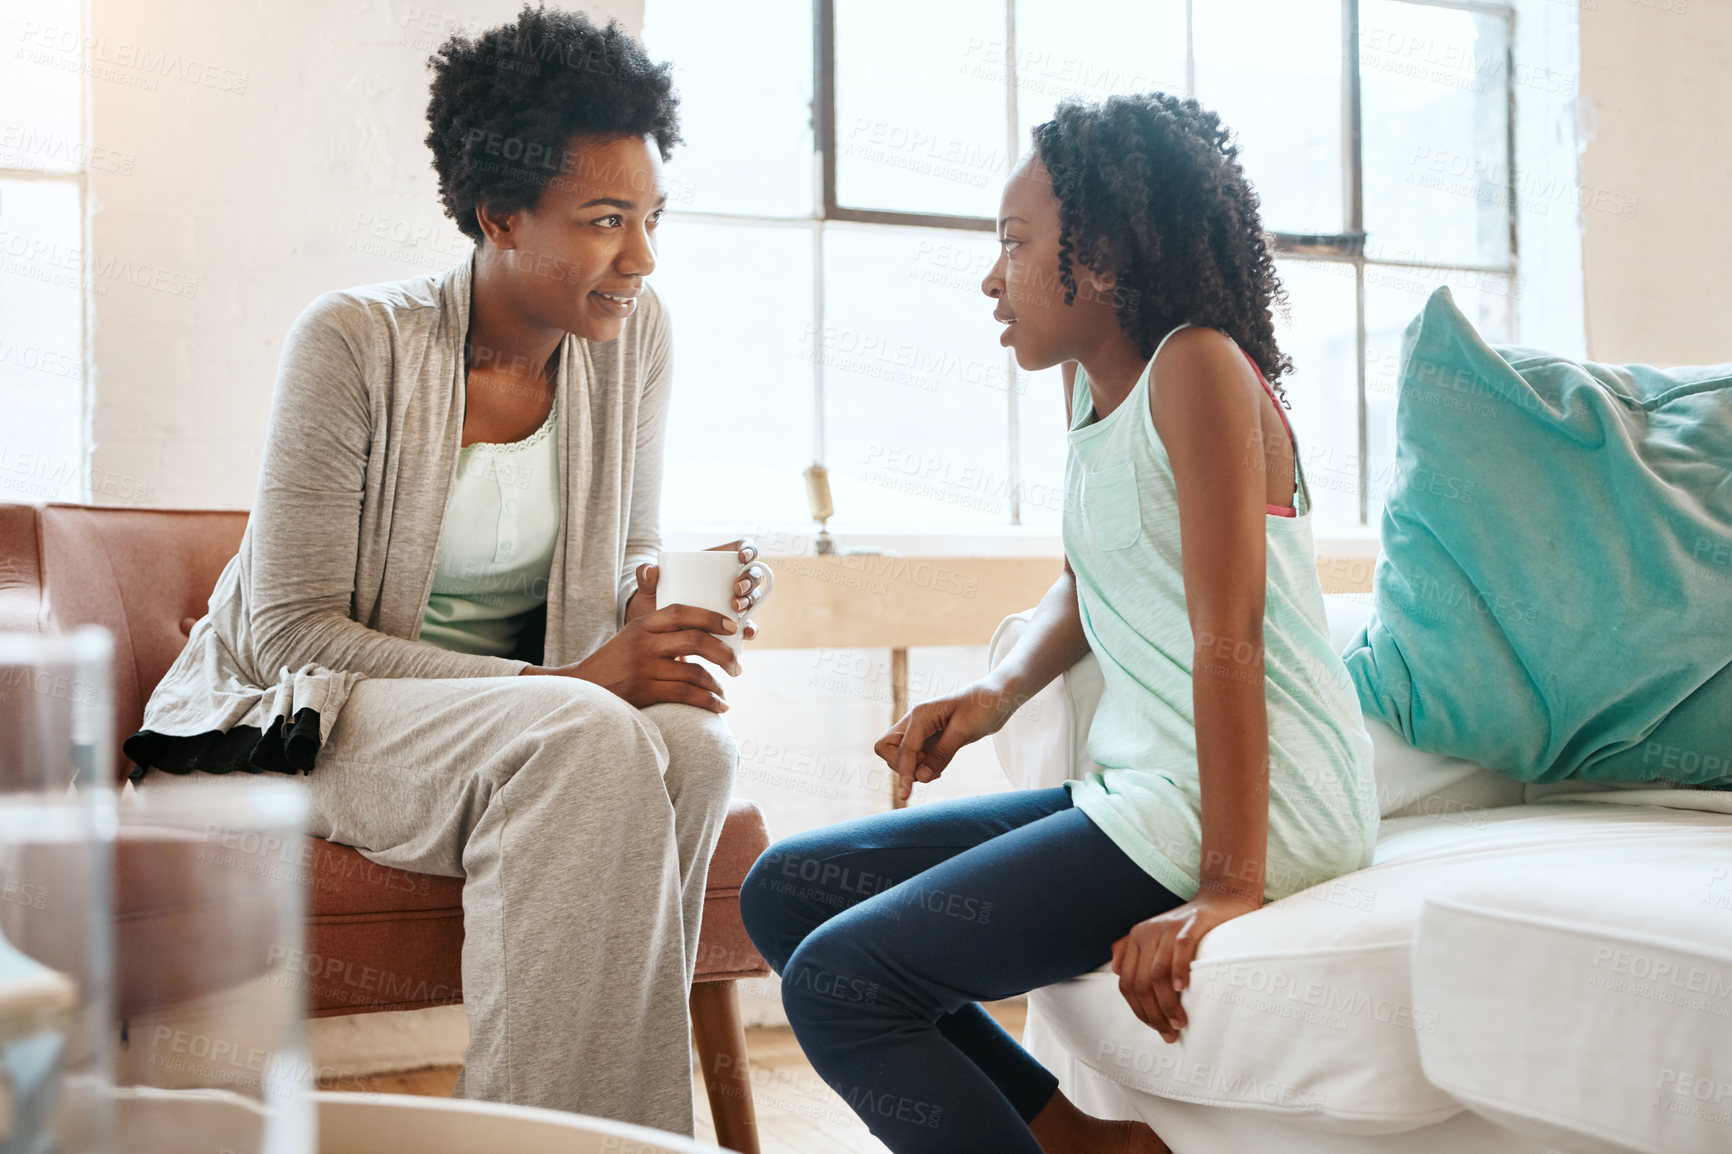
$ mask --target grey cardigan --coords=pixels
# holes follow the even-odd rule
[[[445,506],[455,475],[465,412],[465,344],[470,312],[472,264],[467,262],[436,275],[324,294],[304,311],[287,336],[274,392],[256,502],[237,555],[228,563],[184,650],[148,700],[142,736],[189,737],[248,727],[279,733],[317,713],[317,743],[325,741],[354,683],[362,677],[439,678],[515,676],[527,662],[451,652],[417,640],[434,579]],[[557,372],[563,515],[549,579],[543,664],[580,661],[617,631],[636,585],[635,569],[660,549],[658,510],[670,376],[669,327],[657,296],[646,289],[618,340],[602,345],[567,335]]]

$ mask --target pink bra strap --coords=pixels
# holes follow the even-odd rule
[[[1282,406],[1255,360],[1244,349],[1240,350],[1250,364],[1258,379],[1269,396],[1289,436],[1289,441],[1297,455],[1296,440]],[[1297,508],[1265,504],[1266,514],[1287,517],[1297,517]],[[1297,459],[1295,465],[1297,471]]]

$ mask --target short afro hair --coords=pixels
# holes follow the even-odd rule
[[[654,137],[664,162],[679,141],[677,107],[669,63],[653,63],[640,45],[612,20],[599,29],[584,14],[525,6],[514,23],[493,28],[472,39],[456,34],[427,62],[434,73],[427,116],[430,129],[425,141],[432,151],[445,210],[465,235],[478,242],[484,237],[475,214],[480,203],[503,213],[536,206],[548,184],[573,168],[568,141],[579,135]]]
[[[1238,160],[1238,146],[1216,114],[1191,99],[1158,93],[1111,96],[1096,105],[1072,98],[1059,103],[1052,119],[1032,129],[1035,152],[1050,174],[1059,209],[1061,229],[1059,278],[1069,303],[1076,293],[1075,265],[1117,275],[1116,305],[1119,322],[1145,359],[1152,356],[1161,335],[1184,322],[1218,329],[1249,353],[1276,392],[1286,399],[1280,380],[1293,366],[1276,344],[1272,312],[1285,298],[1260,220],[1259,201]]]

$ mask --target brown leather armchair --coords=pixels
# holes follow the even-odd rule
[[[0,504],[0,630],[49,631],[85,624],[104,625],[114,637],[115,748],[141,725],[144,704],[204,612],[218,575],[237,550],[248,517],[244,512],[153,510],[66,505]],[[460,879],[413,874],[374,864],[349,847],[309,838],[307,958],[308,1015],[315,1017],[452,1004],[461,1001],[459,959],[463,936]],[[690,998],[694,1034],[720,1144],[747,1154],[757,1154],[758,1142],[735,981],[771,973],[742,927],[737,898],[746,872],[770,841],[765,820],[754,802],[735,799],[711,863],[695,981]],[[167,900],[136,865],[136,854],[123,845],[117,854],[118,966],[117,999],[122,1016],[162,1003],[167,995],[145,967],[129,967],[126,957],[149,957],[149,950],[128,951],[128,933],[148,933],[157,904]],[[121,759],[116,775],[131,768]]]

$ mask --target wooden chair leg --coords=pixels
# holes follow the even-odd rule
[[[699,1055],[718,1145],[741,1154],[760,1154],[755,1110],[752,1096],[746,1045],[734,980],[694,983],[689,1000],[695,1045]]]
[[[908,711],[909,684],[908,669],[908,651],[905,646],[891,649],[891,692],[892,696],[890,726],[894,726]],[[907,802],[899,792],[900,780],[891,772],[889,779],[892,809],[906,808]]]

